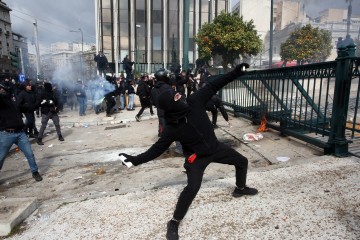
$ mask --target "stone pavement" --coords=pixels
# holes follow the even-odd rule
[[[44,180],[41,184],[34,182],[28,172],[28,167],[21,154],[14,151],[6,160],[0,176],[0,199],[37,197],[39,209],[22,223],[18,233],[8,239],[164,239],[167,220],[171,217],[178,195],[186,183],[186,178],[182,170],[183,159],[175,154],[172,148],[157,160],[129,169],[120,164],[117,158],[119,151],[134,154],[144,151],[156,140],[157,126],[156,115],[151,116],[147,108],[141,122],[136,122],[134,118],[139,108],[134,111],[122,111],[107,119],[104,113],[97,115],[88,109],[86,116],[81,117],[67,109],[59,116],[66,142],[58,142],[51,124],[44,139],[45,146],[32,145]],[[235,199],[231,197],[234,180],[234,171],[232,167],[216,164],[210,165],[205,173],[203,186],[180,227],[180,235],[182,239],[359,239],[360,214],[359,209],[360,175],[359,158],[336,158],[332,156],[322,156],[320,151],[292,138],[280,137],[276,131],[263,132],[264,138],[257,142],[243,143],[242,138],[243,134],[256,131],[258,126],[253,126],[249,121],[231,116],[232,127],[228,127],[223,119],[219,115],[219,128],[216,133],[220,141],[229,144],[248,158],[250,165],[248,176],[248,184],[261,190],[258,196]],[[278,156],[289,160],[285,162],[278,161]]]

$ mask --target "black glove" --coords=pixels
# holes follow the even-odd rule
[[[126,157],[126,160],[123,161],[127,162],[131,162],[134,166],[140,165],[138,164],[141,164],[141,162],[139,162],[137,158],[133,156],[129,155],[125,153],[120,153],[119,156],[124,155],[122,156]]]
[[[233,71],[235,73],[239,75],[239,76],[244,74],[245,73],[245,69],[249,68],[249,64],[247,63],[242,63],[238,65],[237,65]]]

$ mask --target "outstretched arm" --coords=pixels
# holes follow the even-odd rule
[[[161,155],[161,154],[167,150],[174,140],[166,136],[165,132],[164,132],[162,137],[145,152],[140,154],[136,156],[132,156],[124,153],[120,153],[119,155],[123,155],[127,158],[126,162],[130,162],[135,166],[148,162],[156,158]]]
[[[206,85],[196,92],[189,97],[193,98],[195,101],[199,101],[202,105],[205,105],[211,98],[216,92],[226,85],[231,82],[238,77],[245,74],[245,69],[249,67],[250,66],[246,63],[242,63],[242,64],[237,65],[234,70],[227,73],[223,75],[219,76],[211,81],[209,81]]]

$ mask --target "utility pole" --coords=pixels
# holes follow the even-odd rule
[[[80,63],[80,76],[82,81],[84,80],[83,77],[83,32],[81,28],[77,29],[79,30],[70,30],[70,32],[80,32],[81,34],[81,48]]]
[[[190,4],[190,0],[185,0],[185,5],[184,10],[185,18],[183,40],[183,63],[182,70],[188,70],[189,60],[188,56],[189,50],[189,20]]]
[[[274,0],[271,0],[271,4],[270,9],[271,13],[270,16],[270,35],[269,52],[269,68],[272,68],[273,49],[273,6]]]
[[[19,51],[19,53],[21,65],[21,73],[24,74],[25,74],[24,65],[23,54],[22,53],[22,49],[20,46]]]
[[[41,73],[40,70],[40,54],[38,38],[38,37],[37,20],[35,19],[33,23],[34,27],[35,42],[36,54],[36,62],[37,78],[37,82],[39,79],[39,77]]]

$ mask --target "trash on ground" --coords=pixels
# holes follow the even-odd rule
[[[53,147],[53,144],[51,144],[48,146],[49,148]]]
[[[95,174],[96,175],[100,175],[106,173],[104,166],[103,168],[97,169],[97,170]]]
[[[39,221],[44,222],[42,221],[46,221],[51,217],[48,215],[44,215],[46,214],[40,216]]]
[[[247,133],[243,135],[243,140],[248,141],[257,141],[263,139],[263,135],[260,133]]]
[[[291,157],[277,157],[276,159],[279,161],[284,162],[288,161],[290,158]]]
[[[74,180],[78,180],[84,178],[81,176],[74,178]]]

